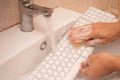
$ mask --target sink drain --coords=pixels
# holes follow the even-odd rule
[[[41,50],[45,50],[47,46],[47,42],[45,41],[41,44],[40,48]]]

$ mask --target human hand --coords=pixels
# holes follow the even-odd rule
[[[98,54],[92,54],[88,59],[88,60],[82,63],[81,66],[80,72],[84,74],[89,78],[93,79],[97,79],[101,77],[105,76],[111,73],[116,70],[115,63],[115,56],[112,55],[108,53],[100,53]]]
[[[82,27],[80,27],[72,28],[70,32],[69,31],[69,36],[70,40],[74,43],[79,43],[83,41],[86,41],[86,44],[89,45],[93,45],[104,44],[109,43],[114,41],[120,37],[120,26],[119,28],[120,24],[119,22],[112,23],[108,23],[100,22],[98,23],[94,23],[90,25]]]

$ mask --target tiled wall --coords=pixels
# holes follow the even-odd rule
[[[17,3],[18,0],[0,0],[0,31],[9,27],[18,23],[19,22],[18,9],[18,3],[17,5],[18,1]]]
[[[51,7],[55,7],[59,6],[71,9],[72,10],[79,12],[83,12],[90,6],[96,7],[103,10],[106,10],[108,5],[109,0],[34,0],[33,2],[39,5],[41,5]],[[0,31],[4,30],[10,27],[19,23],[19,17],[18,4],[18,0],[0,0]],[[117,1],[119,0],[113,0],[112,4],[112,8],[113,7],[117,8],[117,3],[118,3]]]

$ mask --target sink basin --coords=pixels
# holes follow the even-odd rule
[[[37,67],[42,60],[48,53],[51,49],[50,48],[50,44],[48,35],[46,18],[41,15],[34,17],[34,24],[35,30],[31,32],[24,32],[20,31],[20,25],[13,26],[13,27],[0,33],[0,45],[1,43],[0,50],[0,80],[23,80],[24,77],[27,77],[27,73],[28,74]],[[51,17],[52,22],[54,30],[56,42],[57,44],[61,38],[62,38],[65,33],[76,21],[80,16],[80,14],[76,12],[66,9],[58,7],[58,8],[55,9]]]

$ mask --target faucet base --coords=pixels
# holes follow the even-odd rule
[[[29,32],[34,30],[33,23],[33,16],[32,15],[24,14],[20,17],[22,18],[21,21],[22,25],[21,23],[21,31],[25,32]]]

